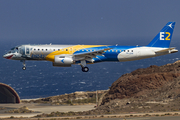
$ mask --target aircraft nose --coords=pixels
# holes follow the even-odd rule
[[[5,54],[4,56],[3,54],[3,58],[10,59],[14,56],[12,55]]]
[[[5,55],[4,53],[3,58],[5,58],[6,53]]]

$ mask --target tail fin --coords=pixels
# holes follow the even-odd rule
[[[173,33],[174,28],[175,26],[175,22],[168,22],[156,36],[147,46],[150,47],[156,47],[169,48],[169,47]]]

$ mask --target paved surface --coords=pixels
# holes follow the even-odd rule
[[[94,119],[87,119],[90,120],[180,120],[180,116],[165,116],[163,117],[142,117],[128,118],[108,118]],[[80,119],[83,120],[88,120],[86,119]]]
[[[87,105],[69,106],[55,106],[46,104],[30,103],[26,104],[22,103],[20,104],[0,104],[0,107],[4,107],[7,109],[3,110],[0,110],[0,119],[3,118],[10,118],[11,116],[18,117],[31,117],[35,116],[39,114],[46,113],[57,112],[55,111],[63,112],[67,112],[71,111],[75,112],[80,111],[86,111],[94,109],[95,104],[93,105]],[[102,115],[97,115],[96,117],[99,119],[89,119],[89,120],[180,120],[180,116],[173,116],[155,117],[138,117],[130,118],[126,117],[127,116],[135,115],[139,116],[140,115],[142,116],[147,114],[152,115],[156,115],[158,114],[160,116],[168,113],[175,114],[175,113],[180,115],[180,111],[175,111],[177,112],[168,112],[150,113],[139,113],[121,114],[117,114],[103,115],[104,116],[103,118],[101,117]],[[19,108],[25,106],[29,108],[29,110],[32,110],[37,112],[35,113],[4,113],[4,111],[6,111]],[[84,118],[88,116],[68,116],[63,118],[67,118],[67,117],[73,119],[79,117]],[[107,117],[112,117],[115,116],[120,116],[124,118],[110,118]],[[55,119],[58,117],[52,118],[48,117],[48,119]],[[89,117],[93,118],[93,114],[91,117],[91,115],[87,117]],[[87,120],[88,119],[81,119],[83,120]],[[47,118],[43,118],[41,119],[45,119]],[[60,117],[62,118],[64,117]]]

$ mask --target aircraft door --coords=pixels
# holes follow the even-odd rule
[[[72,54],[73,52],[73,48],[69,48],[69,53]]]
[[[30,53],[30,49],[27,45],[25,51],[26,56],[27,55],[31,54]]]

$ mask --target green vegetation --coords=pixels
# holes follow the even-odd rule
[[[0,106],[0,110],[3,110],[7,108],[1,107]]]
[[[178,115],[178,113],[174,113],[174,115]]]
[[[26,106],[24,106],[18,109],[11,110],[7,111],[4,112],[6,113],[33,113],[35,111],[29,110],[28,109]]]

